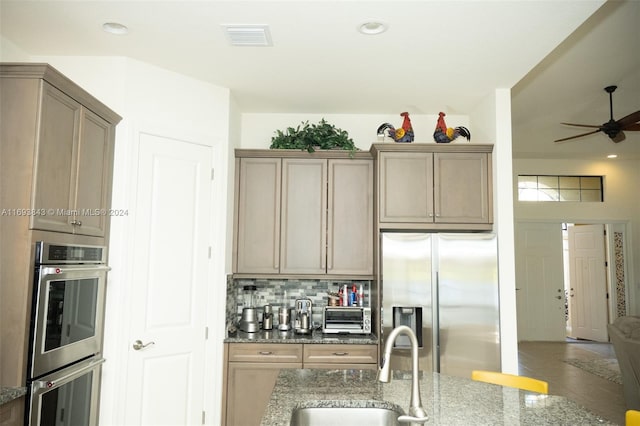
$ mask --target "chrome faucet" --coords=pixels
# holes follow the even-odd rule
[[[412,329],[407,326],[403,325],[395,328],[390,332],[386,342],[381,366],[378,373],[378,381],[386,383],[390,382],[391,376],[390,361],[393,345],[398,335],[402,334],[406,334],[409,338],[411,344],[412,358],[412,384],[410,400],[409,415],[403,415],[398,418],[398,422],[423,423],[428,420],[428,416],[422,405],[419,388],[418,367],[418,341]]]

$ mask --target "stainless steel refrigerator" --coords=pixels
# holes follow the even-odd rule
[[[497,272],[497,244],[495,235],[486,233],[402,233],[386,232],[381,234],[382,340],[397,325],[407,325],[413,328],[421,345],[419,362],[420,370],[435,371],[454,376],[469,377],[473,369],[500,370],[499,294]],[[396,342],[391,360],[393,370],[411,370],[409,340],[400,335]]]

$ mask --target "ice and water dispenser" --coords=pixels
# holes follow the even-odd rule
[[[423,307],[409,306],[392,306],[393,314],[393,328],[403,325],[410,327],[415,334],[418,342],[419,348],[423,347],[422,319]],[[394,348],[411,348],[409,337],[403,334],[396,337]]]

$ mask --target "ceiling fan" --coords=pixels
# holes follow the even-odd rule
[[[595,128],[596,130],[581,134],[556,140],[554,142],[560,142],[600,132],[605,133],[613,142],[618,143],[625,139],[625,135],[623,131],[640,131],[640,111],[637,111],[626,116],[618,120],[613,120],[613,107],[612,94],[617,88],[617,86],[614,85],[603,88],[609,94],[610,106],[610,120],[602,125],[593,125],[566,123],[561,123],[561,124],[580,127]]]

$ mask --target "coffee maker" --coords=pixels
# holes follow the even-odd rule
[[[312,330],[312,301],[306,298],[304,299],[296,299],[295,306],[295,312],[294,329],[295,333],[302,334],[310,334]]]
[[[247,285],[243,287],[244,303],[239,327],[241,331],[252,333],[259,331],[258,311],[255,305],[255,301],[256,285]]]

